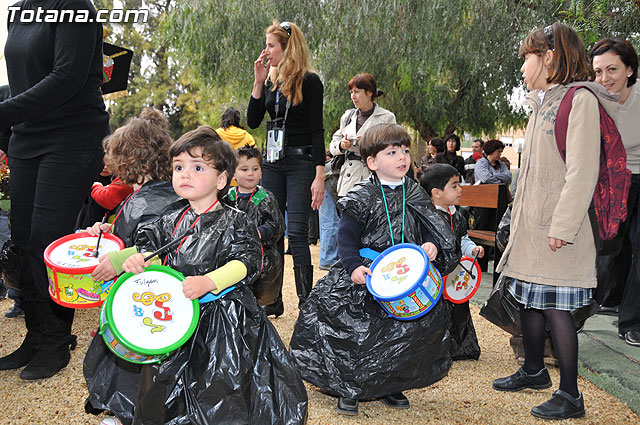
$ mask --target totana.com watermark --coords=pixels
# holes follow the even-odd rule
[[[132,10],[114,9],[110,10],[98,9],[94,19],[88,10],[69,10],[43,9],[41,6],[33,10],[29,9],[20,10],[20,6],[9,6],[9,22],[34,23],[89,23],[93,22],[104,23],[146,23],[149,17],[149,9]]]

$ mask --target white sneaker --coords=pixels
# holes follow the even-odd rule
[[[106,417],[101,421],[99,425],[122,425],[122,423],[117,417],[111,416],[107,416],[109,417]]]

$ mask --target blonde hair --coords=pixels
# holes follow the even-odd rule
[[[282,27],[278,21],[274,20],[272,25],[266,29],[265,34],[273,34],[281,45],[283,49],[283,57],[277,67],[271,67],[268,78],[271,82],[273,86],[271,90],[274,92],[280,83],[281,93],[291,100],[292,105],[298,105],[302,100],[302,84],[305,74],[312,70],[310,63],[308,47],[304,35],[298,26],[289,22],[291,35]]]

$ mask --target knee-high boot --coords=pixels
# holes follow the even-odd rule
[[[280,316],[284,313],[284,306],[282,296],[283,273],[279,273],[279,276],[277,277],[279,289],[279,293],[274,303],[264,306],[265,315],[269,316],[274,314],[276,318]]]
[[[299,308],[305,302],[308,296],[311,291],[313,284],[313,265],[304,265],[300,266],[294,266],[294,275],[296,286],[297,293],[299,300]]]
[[[28,380],[45,379],[54,375],[68,364],[70,359],[70,349],[74,350],[77,343],[75,335],[71,335],[71,330],[74,314],[74,310],[59,305],[50,300],[33,303],[37,306],[37,320],[42,328],[42,337],[38,351],[20,375],[22,379]]]
[[[0,370],[16,369],[25,366],[31,362],[35,356],[41,344],[43,334],[41,324],[38,320],[37,302],[24,300],[22,306],[24,311],[27,333],[24,340],[19,348],[9,355],[0,358]]]

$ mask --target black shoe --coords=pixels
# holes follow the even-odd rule
[[[549,401],[542,403],[542,404],[531,409],[531,414],[539,418],[561,420],[572,418],[579,418],[585,416],[584,401],[582,393],[580,393],[578,399],[561,390],[556,390]],[[549,402],[554,399],[560,404]]]
[[[541,369],[538,373],[531,375],[526,373],[521,366],[517,372],[510,376],[504,378],[500,378],[493,381],[493,389],[501,391],[519,391],[526,388],[539,389],[545,389],[551,387],[552,383],[547,369],[545,368]]]
[[[352,399],[350,398],[340,397],[338,401],[337,407],[336,409],[338,413],[345,415],[354,416],[358,415],[358,400]]]
[[[264,311],[267,316],[274,315],[275,317],[276,318],[280,316],[284,313],[284,307],[281,296],[280,296],[276,302],[263,307]]]
[[[409,400],[401,393],[391,395],[387,396],[381,399],[385,405],[392,408],[399,409],[409,409],[410,405]]]
[[[17,350],[10,354],[1,358],[0,359],[0,370],[5,370],[16,369],[27,365],[35,356],[38,350],[23,342],[21,346]]]
[[[640,346],[640,331],[639,331],[631,330],[633,331],[619,332],[618,334],[619,338],[624,339],[627,344],[634,346]]]
[[[607,315],[617,316],[619,312],[619,306],[615,306],[611,307],[607,306],[599,306],[599,307],[596,314],[600,314]]]
[[[20,374],[20,378],[24,380],[32,380],[45,379],[53,376],[69,364],[70,356],[69,347],[61,350],[39,350],[31,361]],[[75,335],[70,335],[69,338],[70,349],[74,350],[77,344],[77,340]]]
[[[18,307],[14,304],[14,306],[9,310],[5,313],[5,317],[10,318],[14,318],[25,315],[24,314],[24,310],[22,308]]]

